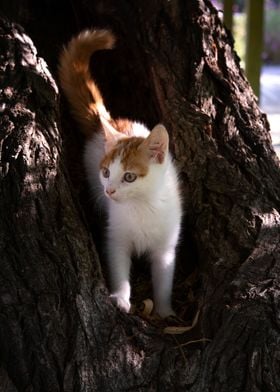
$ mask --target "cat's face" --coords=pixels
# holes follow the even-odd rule
[[[122,138],[114,143],[103,158],[100,165],[100,179],[103,186],[106,197],[117,202],[125,202],[131,200],[144,200],[150,193],[155,192],[159,184],[164,161],[168,151],[168,136],[165,128],[161,126],[156,126],[147,139],[136,137]]]

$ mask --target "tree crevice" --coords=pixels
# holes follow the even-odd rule
[[[116,391],[133,390],[243,392],[258,390],[277,391],[279,383],[280,268],[279,229],[279,162],[272,148],[266,116],[261,112],[232,47],[232,36],[224,29],[216,11],[208,0],[190,2],[154,0],[146,4],[137,0],[131,4],[124,0],[88,1],[57,4],[51,0],[40,6],[26,0],[16,7],[14,0],[5,3],[2,13],[25,26],[26,30],[4,19],[0,19],[0,44],[5,50],[0,59],[0,78],[3,87],[0,93],[0,178],[0,248],[1,252],[0,287],[0,386],[6,392],[27,390],[50,391]],[[96,213],[87,192],[81,160],[83,142],[63,100],[60,101],[56,84],[28,35],[34,39],[40,55],[44,54],[54,74],[61,46],[79,29],[108,26],[118,37],[116,49],[108,53],[100,53],[93,59],[92,70],[113,116],[128,116],[152,126],[160,120],[169,130],[172,150],[179,168],[185,213],[181,244],[179,248],[173,303],[187,325],[199,306],[201,310],[198,324],[187,333],[173,338],[162,333],[163,326],[136,315],[123,314],[113,306],[108,296],[103,237],[104,219]],[[135,265],[134,282],[142,278],[145,290],[134,291],[137,304],[150,292],[148,269]],[[50,28],[50,14],[54,22]]]

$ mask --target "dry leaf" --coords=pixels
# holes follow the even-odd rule
[[[171,326],[164,328],[163,333],[168,334],[176,335],[177,334],[182,334],[189,331],[194,328],[198,321],[200,310],[198,310],[195,316],[191,325],[189,326]]]
[[[152,300],[150,299],[145,299],[143,302],[144,308],[142,312],[142,314],[145,318],[146,317],[150,316],[153,310],[154,305]]]

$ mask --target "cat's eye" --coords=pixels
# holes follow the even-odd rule
[[[134,173],[130,172],[126,172],[124,175],[123,179],[127,182],[129,182],[130,183],[135,181],[137,177],[138,176]]]
[[[109,178],[110,174],[110,170],[108,168],[104,167],[102,169],[102,174],[104,178]]]

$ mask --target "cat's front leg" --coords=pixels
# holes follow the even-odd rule
[[[131,291],[129,279],[131,260],[130,255],[124,247],[112,240],[109,244],[109,267],[111,286],[111,293],[110,297],[115,304],[122,310],[127,313],[130,309],[130,293]]]
[[[167,317],[171,315],[176,315],[172,308],[171,301],[172,294],[173,278],[175,266],[175,249],[172,247],[167,249],[158,249],[152,252],[152,273],[153,287],[155,308],[155,312],[163,318]]]

